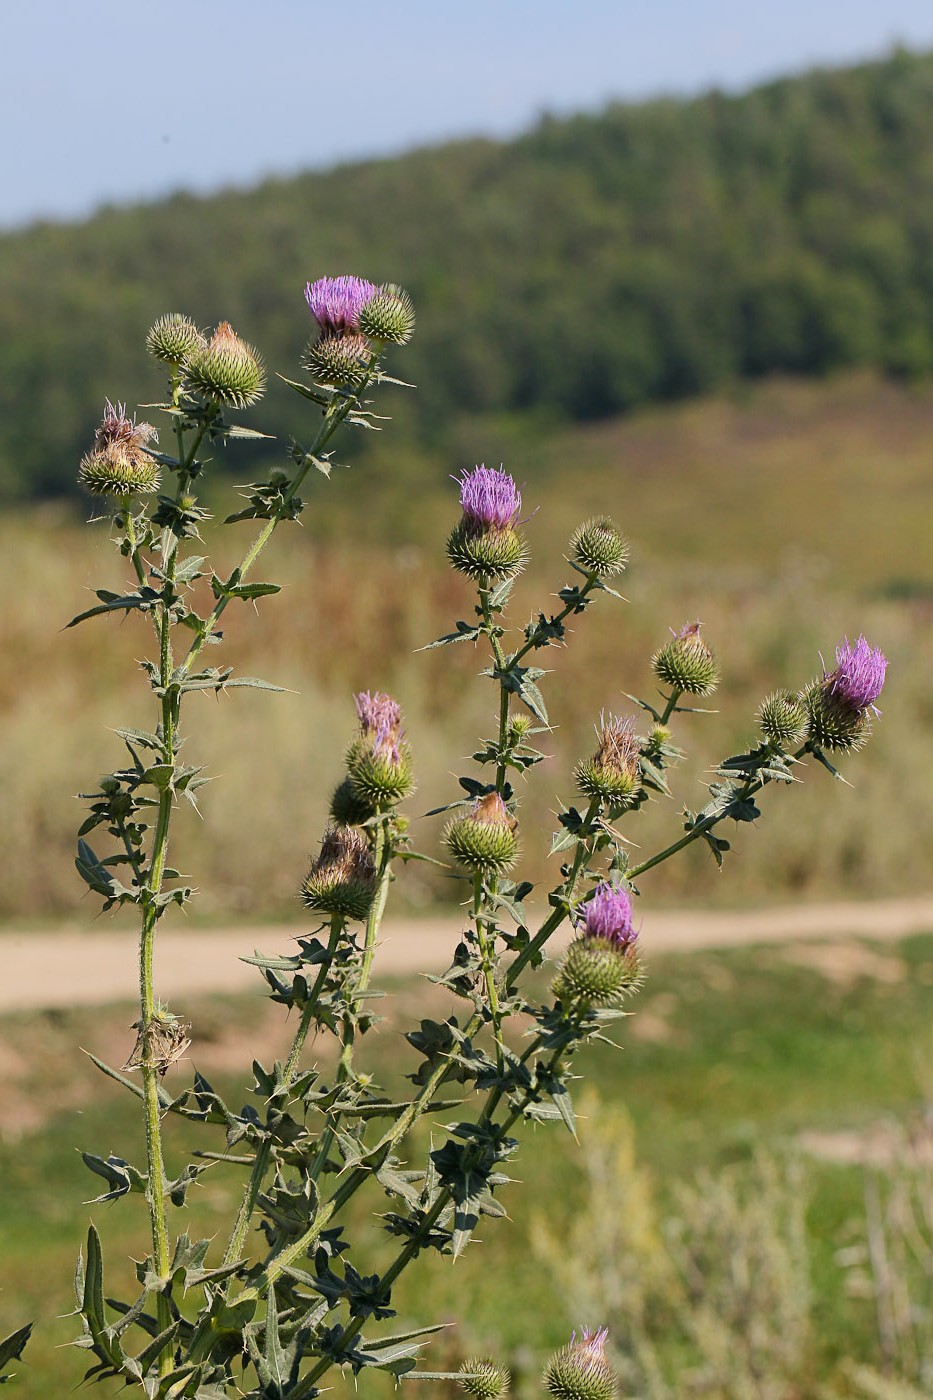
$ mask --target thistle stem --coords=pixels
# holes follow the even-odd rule
[[[333,961],[333,957],[344,926],[342,919],[335,914],[332,918],[330,936],[325,956],[305,1003],[290,1051],[282,1072],[282,1085],[289,1087],[295,1074],[303,1047],[318,1004],[319,998]],[[253,1159],[251,1172],[238,1210],[232,1233],[224,1254],[222,1264],[226,1266],[235,1262],[241,1253],[271,1155],[271,1141],[267,1139],[262,1142]]]
[[[312,459],[327,443],[369,385],[377,357],[374,353],[368,365],[365,379],[356,394],[345,399],[335,410],[332,404],[325,413],[322,425],[310,449],[305,454],[305,460],[298,468],[276,512],[266,523],[246,553],[237,571],[240,580],[244,579],[283,518],[313,463]],[[178,672],[179,679],[186,676],[207,640],[213,633],[230,599],[230,594],[222,594],[205,621],[203,629],[193,642]]]
[[[658,865],[703,836],[727,816],[728,811],[707,818],[697,824],[680,839],[628,871],[627,878],[633,879]],[[740,792],[741,799],[753,796],[764,789],[768,780],[762,778],[747,781]],[[794,761],[798,761],[809,751],[806,743],[793,755]]]

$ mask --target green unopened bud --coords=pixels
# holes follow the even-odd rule
[[[607,1332],[605,1328],[594,1333],[584,1330],[579,1341],[574,1334],[570,1344],[554,1354],[546,1365],[543,1375],[543,1383],[555,1400],[612,1400],[617,1391],[617,1379],[603,1352]]]
[[[483,529],[466,520],[461,520],[450,533],[447,543],[447,556],[454,568],[475,581],[493,581],[510,577],[521,571],[527,560],[527,547],[524,540],[512,526]]]
[[[458,1370],[458,1383],[464,1391],[476,1400],[500,1400],[508,1391],[511,1378],[508,1369],[499,1366],[489,1358],[472,1357],[466,1360]]]
[[[525,738],[534,726],[534,722],[531,716],[522,713],[511,716],[509,720],[508,739],[510,744],[518,743]]]
[[[335,823],[351,826],[361,825],[375,815],[376,809],[374,805],[359,796],[351,780],[348,776],[336,788],[331,798],[330,807],[330,815]]]
[[[476,802],[470,815],[454,819],[445,830],[444,839],[451,853],[458,862],[475,871],[502,872],[510,869],[517,855],[518,847],[514,821],[509,815],[502,798],[496,793],[491,793]]]
[[[811,683],[802,694],[801,699],[807,713],[807,730],[809,739],[820,749],[854,751],[863,747],[872,730],[868,711],[855,708],[841,693],[833,690],[825,678]]]
[[[715,690],[719,680],[719,668],[715,656],[700,634],[700,623],[688,624],[656,653],[652,660],[652,668],[660,681],[674,690],[700,696],[708,695]]]
[[[633,943],[618,945],[604,938],[584,936],[576,939],[569,945],[562,965],[552,985],[553,994],[565,1002],[577,1002],[597,1006],[613,1005],[638,988],[643,978],[637,946]]]
[[[655,724],[652,729],[645,743],[644,750],[645,756],[649,759],[655,759],[664,754],[672,739],[672,731],[666,726]]]
[[[784,748],[798,744],[803,739],[807,729],[807,711],[800,698],[785,690],[775,692],[764,699],[758,710],[757,717],[759,726],[766,739],[775,747]]]
[[[235,408],[241,409],[260,399],[265,389],[265,372],[263,362],[257,351],[238,337],[227,321],[218,326],[209,343],[194,349],[185,367],[188,388],[198,394]]]
[[[415,325],[415,311],[410,298],[404,290],[394,284],[386,284],[377,291],[376,295],[363,306],[359,313],[359,327],[361,332],[375,341],[404,345],[411,339]]]
[[[190,319],[179,313],[169,313],[159,318],[147,333],[146,344],[149,351],[154,357],[175,367],[184,367],[195,352],[207,349],[207,340]]]
[[[348,920],[364,920],[367,916],[373,901],[376,885],[375,865],[365,838],[353,828],[344,826],[331,826],[325,833],[319,854],[302,887],[302,898],[307,907],[323,914],[337,915]]]
[[[574,562],[586,572],[603,577],[612,577],[624,571],[629,555],[629,545],[612,521],[605,516],[588,520],[574,532],[570,542],[571,555]]]
[[[336,333],[324,335],[307,346],[301,361],[315,381],[325,385],[345,385],[356,388],[364,382],[372,355],[370,347],[364,336],[354,333]]]

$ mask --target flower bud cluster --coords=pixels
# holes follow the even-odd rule
[[[126,499],[134,493],[152,493],[158,488],[160,476],[158,464],[146,449],[146,444],[156,436],[156,429],[147,423],[137,424],[135,418],[128,418],[123,404],[114,405],[107,399],[103,417],[96,431],[93,448],[81,459],[78,475],[80,483],[92,494]]]
[[[376,873],[374,861],[365,837],[352,827],[334,824],[328,827],[323,837],[319,854],[302,886],[302,899],[307,907],[322,914],[333,915],[350,920],[362,920],[367,917],[375,895]]]
[[[634,731],[634,720],[630,717],[619,718],[611,715],[601,716],[597,734],[597,748],[592,757],[581,761],[574,771],[579,790],[589,798],[603,801],[617,808],[631,806],[639,786],[639,761],[641,745]]]
[[[521,570],[527,559],[526,543],[514,527],[523,499],[513,478],[504,470],[479,465],[464,472],[457,480],[460,488],[461,519],[448,536],[447,552],[450,562],[455,569],[482,585],[513,576]]]
[[[553,988],[560,1000],[588,1006],[612,1005],[637,988],[641,980],[641,966],[637,946],[638,933],[634,926],[631,902],[626,891],[609,882],[604,882],[597,886],[590,899],[579,906],[576,915],[577,936],[569,947]]]
[[[316,381],[328,386],[361,387],[371,369],[374,357],[387,344],[405,345],[413,334],[415,322],[414,308],[408,295],[395,284],[376,285],[365,279],[353,276],[323,277],[306,286],[305,297],[319,332],[304,351],[303,363]]]
[[[449,823],[444,833],[444,839],[455,860],[475,872],[490,873],[501,873],[510,869],[518,854],[517,822],[510,814],[501,796],[495,791],[476,800],[469,814],[456,818]]]
[[[657,677],[662,683],[676,691],[701,696],[709,695],[715,690],[719,680],[719,666],[714,654],[701,635],[701,623],[697,621],[687,624],[652,657],[652,667]]]
[[[856,750],[863,746],[871,732],[871,714],[879,714],[876,704],[885,682],[888,661],[879,648],[873,648],[861,634],[853,645],[846,637],[837,645],[835,667],[810,683],[798,695],[786,690],[776,691],[763,700],[757,712],[757,720],[762,733],[773,749],[784,750],[806,741],[815,748],[833,751]]]
[[[542,1377],[544,1385],[554,1400],[611,1400],[617,1389],[617,1379],[604,1354],[604,1349],[608,1331],[604,1328],[593,1332],[584,1329],[579,1339],[574,1332],[569,1344],[556,1352],[547,1363]]]

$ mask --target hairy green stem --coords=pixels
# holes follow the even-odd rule
[[[579,599],[567,604],[550,620],[553,625],[559,625],[579,607],[580,600],[586,597],[599,583],[599,575],[587,575],[586,581],[580,591]],[[534,635],[517,651],[509,659],[509,665],[515,665],[536,646]]]

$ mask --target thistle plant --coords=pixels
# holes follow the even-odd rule
[[[620,600],[611,583],[627,566],[629,544],[606,516],[585,522],[572,534],[559,602],[516,629],[507,622],[511,593],[528,557],[519,487],[504,468],[474,466],[458,475],[460,512],[447,537],[447,558],[473,596],[472,614],[427,648],[467,644],[484,653],[494,723],[441,815],[440,849],[463,890],[463,923],[448,969],[433,980],[453,1004],[447,1020],[423,1019],[406,1034],[412,1057],[408,1091],[398,1098],[381,1086],[364,1040],[378,1021],[370,1007],[380,930],[392,885],[418,853],[402,806],[414,794],[417,753],[394,697],[374,688],[356,695],[342,772],[331,774],[330,819],[305,878],[294,874],[309,926],[287,953],[249,958],[295,1026],[284,1062],[254,1063],[245,1106],[232,1106],[197,1072],[190,1087],[170,1093],[165,1080],[198,1031],[156,998],[154,952],[160,923],[194,897],[170,851],[176,809],[199,800],[208,775],[187,754],[188,696],[271,684],[206,661],[230,604],[263,600],[280,590],[253,573],[275,530],[306,510],[299,492],[312,472],[327,477],[334,434],[381,427],[373,396],[400,384],[382,366],[414,333],[414,310],[402,289],[347,276],[320,278],[305,289],[313,325],[300,379],[284,381],[308,406],[310,443],[291,442],[282,465],[249,487],[225,526],[255,521],[259,529],[230,574],[212,570],[201,538],[210,518],[196,492],[211,453],[268,435],[238,420],[263,394],[267,374],[261,356],[225,322],[208,335],[179,313],[162,317],[148,332],[148,349],[167,372],[163,437],[110,402],[79,476],[107,509],[114,542],[133,574],[72,622],[139,611],[151,626],[153,655],[139,664],[153,700],[152,728],[117,730],[127,757],[91,794],[78,842],[77,871],[107,909],[131,905],[139,923],[139,1014],[136,1044],[122,1069],[94,1063],[140,1102],[146,1132],[146,1162],[85,1152],[84,1161],[107,1185],[102,1202],[139,1194],[148,1208],[149,1240],[134,1299],[107,1296],[99,1236],[92,1226],[76,1274],[77,1305],[92,1378],[117,1377],[155,1397],[316,1396],[334,1367],[426,1377],[415,1361],[435,1325],[392,1334],[393,1289],[400,1275],[429,1250],[457,1259],[483,1217],[501,1217],[523,1123],[553,1121],[575,1132],[570,1068],[578,1048],[622,1020],[642,978],[642,933],[634,911],[643,876],[689,845],[703,840],[721,865],[728,843],[716,831],[725,820],[756,821],[759,793],[797,781],[808,757],[835,773],[829,758],[864,743],[884,677],[885,659],[862,638],[840,644],[834,669],[800,688],[775,691],[759,710],[760,735],[745,752],[721,760],[705,807],[684,812],[682,835],[633,865],[625,825],[656,795],[669,793],[669,773],[683,755],[674,740],[677,721],[718,684],[720,667],[697,622],[689,622],[661,644],[650,665],[662,697],[605,696],[604,705],[630,701],[631,714],[600,713],[595,751],[575,766],[576,800],[561,805],[549,848],[560,864],[545,901],[517,871],[524,850],[538,846],[542,833],[521,828],[521,786],[545,757],[534,742],[551,727],[536,654],[570,640],[570,627],[598,600]],[[544,1387],[559,1400],[609,1400],[616,1384],[603,1355],[604,1331],[594,1329],[560,1351],[545,1369]],[[236,1177],[237,1204],[225,1239],[193,1241],[174,1225],[175,1214],[207,1171]],[[378,1273],[347,1225],[347,1207],[358,1193],[370,1200],[396,1250]],[[477,1400],[498,1400],[509,1378],[485,1357],[452,1375]],[[179,1118],[202,1126],[209,1141],[189,1162],[172,1161],[171,1125]],[[564,925],[574,936],[550,977],[535,976]],[[320,1036],[336,1043],[332,1072],[310,1062],[307,1043]],[[434,1138],[417,1131],[428,1114]]]

